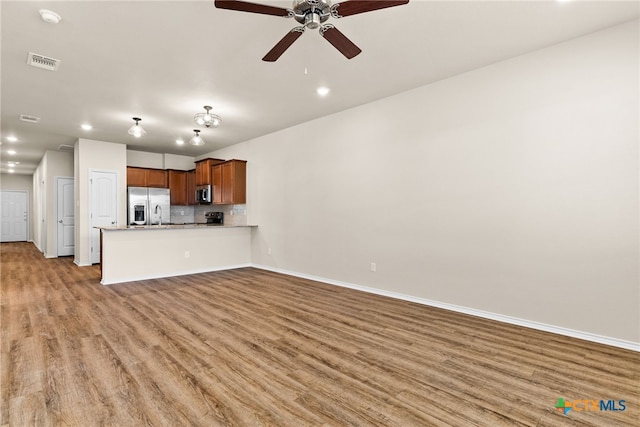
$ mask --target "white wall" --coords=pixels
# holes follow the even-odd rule
[[[170,154],[166,153],[164,156],[164,169],[190,170],[195,169],[194,157],[178,155]]]
[[[37,248],[48,258],[57,257],[57,240],[56,213],[56,177],[74,177],[73,153],[47,150],[43,156],[33,175],[33,207],[32,214],[34,229],[32,239]]]
[[[248,159],[248,223],[259,225],[252,244],[253,263],[498,314],[610,338],[640,343],[639,287],[638,82],[638,20],[460,75],[382,100],[214,152],[211,157]],[[377,273],[370,272],[370,262],[377,262]]]
[[[180,155],[142,152],[133,150],[127,150],[127,166],[161,169],[191,170],[195,168],[194,157]]]
[[[46,234],[46,242],[45,257],[57,257],[57,226],[56,222],[57,214],[57,199],[56,201],[57,187],[56,177],[68,177],[72,178],[74,176],[73,153],[47,150],[44,155],[41,163],[46,164],[46,172],[44,176],[45,184],[45,212]],[[38,206],[39,200],[36,204]]]
[[[34,209],[33,200],[33,175],[15,174],[2,173],[0,176],[0,190],[5,191],[26,191],[27,193],[29,214],[28,235],[28,240],[33,241],[34,220],[33,209]]]
[[[75,177],[76,224],[75,233],[75,263],[82,266],[91,264],[89,189],[90,185],[89,180],[91,170],[100,171],[115,171],[118,175],[118,225],[126,225],[126,174],[127,158],[126,145],[85,139],[80,139],[76,142],[74,151]]]
[[[127,150],[126,153],[127,162],[127,166],[149,168],[164,169],[164,158],[163,154],[159,153],[155,153],[143,152],[131,150]]]

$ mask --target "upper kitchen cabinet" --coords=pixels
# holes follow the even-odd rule
[[[158,169],[153,169],[134,167],[127,167],[127,186],[144,187],[168,188],[167,171]]]
[[[233,159],[220,164],[214,165],[211,169],[211,173],[213,181],[213,187],[212,191],[213,199],[213,204],[242,204],[246,203],[246,161]]]
[[[169,188],[168,187],[167,171],[163,170],[153,169],[147,169],[147,187]]]
[[[168,180],[170,192],[170,205],[188,205],[188,199],[187,178],[188,172],[184,171],[174,170],[168,170]]]
[[[196,181],[196,185],[212,185],[212,178],[211,174],[212,166],[221,163],[225,160],[209,158],[196,162],[196,170],[195,175]]]
[[[196,188],[196,174],[195,170],[187,171],[187,205],[198,205],[195,194]]]

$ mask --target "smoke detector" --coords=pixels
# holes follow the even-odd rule
[[[51,71],[57,71],[59,67],[61,60],[55,59],[42,55],[29,52],[27,60],[27,64],[35,67],[40,68]]]
[[[40,121],[40,117],[31,116],[22,114],[19,117],[20,120],[25,122],[34,123],[34,124],[39,122]]]
[[[73,152],[74,150],[74,146],[63,144],[62,143],[59,147],[59,151],[68,152]]]

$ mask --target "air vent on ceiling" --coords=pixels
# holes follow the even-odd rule
[[[23,114],[19,116],[19,120],[31,123],[38,123],[40,120],[40,118],[38,117],[26,115]]]
[[[59,146],[59,151],[61,151],[65,152],[74,151],[74,146],[62,144],[62,145]]]
[[[59,67],[61,61],[57,59],[50,58],[45,56],[29,52],[27,62],[27,64],[36,67],[52,71],[56,71]]]

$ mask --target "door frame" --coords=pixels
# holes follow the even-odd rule
[[[58,191],[59,179],[65,179],[73,181],[74,187],[74,233],[75,231],[75,215],[76,211],[75,188],[75,182],[74,177],[62,176],[56,176],[54,179],[55,183],[54,188],[54,198],[55,202],[54,217],[54,223],[56,226],[56,257],[59,257],[58,250],[59,237],[58,232],[58,205],[59,201],[58,197],[59,197]],[[75,252],[75,241],[74,243],[74,254]]]

